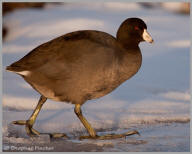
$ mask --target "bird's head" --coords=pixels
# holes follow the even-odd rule
[[[117,33],[117,40],[121,42],[122,44],[131,46],[130,45],[136,44],[138,45],[141,41],[145,41],[151,43],[153,43],[154,42],[152,38],[148,32],[147,31],[147,26],[143,20],[138,18],[129,18],[125,20],[120,26]]]

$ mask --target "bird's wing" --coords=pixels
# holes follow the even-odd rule
[[[93,54],[99,49],[97,48],[109,48],[113,49],[110,51],[113,51],[115,47],[115,41],[116,41],[114,37],[106,33],[97,31],[90,31],[86,30],[88,31],[80,31],[69,33],[52,40],[41,45],[34,49],[21,59],[18,61],[9,66],[12,70],[17,69],[21,71],[24,70],[34,70],[39,69],[43,70],[43,68],[52,67],[53,65],[54,69],[57,69],[60,67],[64,68],[64,64],[69,66],[71,64],[75,65],[82,56],[88,57],[88,55]],[[106,49],[102,51],[106,52]]]

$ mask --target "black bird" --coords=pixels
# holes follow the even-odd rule
[[[142,60],[142,55],[139,46],[138,46],[141,41],[153,42],[153,40],[147,31],[147,27],[144,21],[138,18],[127,18],[120,26],[115,37],[107,33],[94,30],[85,30],[72,32],[56,38],[41,45],[34,49],[18,61],[6,67],[6,70],[17,73],[23,77],[25,81],[29,83],[33,88],[41,94],[40,99],[36,108],[31,116],[28,120],[13,121],[14,124],[25,125],[26,131],[29,136],[33,136],[42,134],[32,128],[40,109],[47,99],[64,102],[69,102],[75,105],[74,111],[89,133],[89,136],[83,136],[79,138],[87,138],[108,139],[121,137],[139,133],[136,131],[132,131],[122,134],[98,136],[95,131],[81,113],[81,106],[88,100],[89,100],[101,97],[111,92],[121,84],[137,73],[141,66]],[[53,137],[58,137],[65,136],[65,134],[58,133],[50,135]]]

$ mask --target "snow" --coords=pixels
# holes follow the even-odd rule
[[[43,43],[61,35],[75,30],[92,29],[104,31],[115,36],[117,30],[120,24],[128,17],[140,17],[147,23],[148,31],[154,40],[154,44],[142,43],[140,45],[143,57],[142,67],[138,73],[111,93],[99,99],[88,101],[82,108],[84,114],[87,119],[97,131],[122,131],[123,129],[142,128],[140,125],[145,126],[163,123],[185,123],[190,121],[189,67],[190,59],[189,55],[190,47],[190,24],[189,15],[181,15],[172,13],[164,10],[160,7],[149,9],[142,7],[137,3],[109,2],[107,3],[95,3],[94,8],[92,3],[71,3],[64,5],[48,5],[43,10],[30,9],[18,10],[11,14],[6,15],[3,19],[3,21],[10,31],[3,45],[3,133],[4,139],[13,142],[23,143],[28,140],[24,127],[10,124],[13,120],[25,120],[30,116],[38,101],[40,95],[29,86],[22,78],[15,74],[5,71],[5,66],[9,65],[22,57],[34,48]],[[74,113],[74,106],[71,104],[48,100],[39,115],[34,127],[41,132],[64,132],[70,136],[79,136],[87,132]],[[102,145],[102,142],[97,143]]]

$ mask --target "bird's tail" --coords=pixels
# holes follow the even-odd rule
[[[6,69],[7,71],[14,72],[19,72],[24,70],[22,68],[18,66],[14,66],[10,65],[11,66],[7,66]]]

